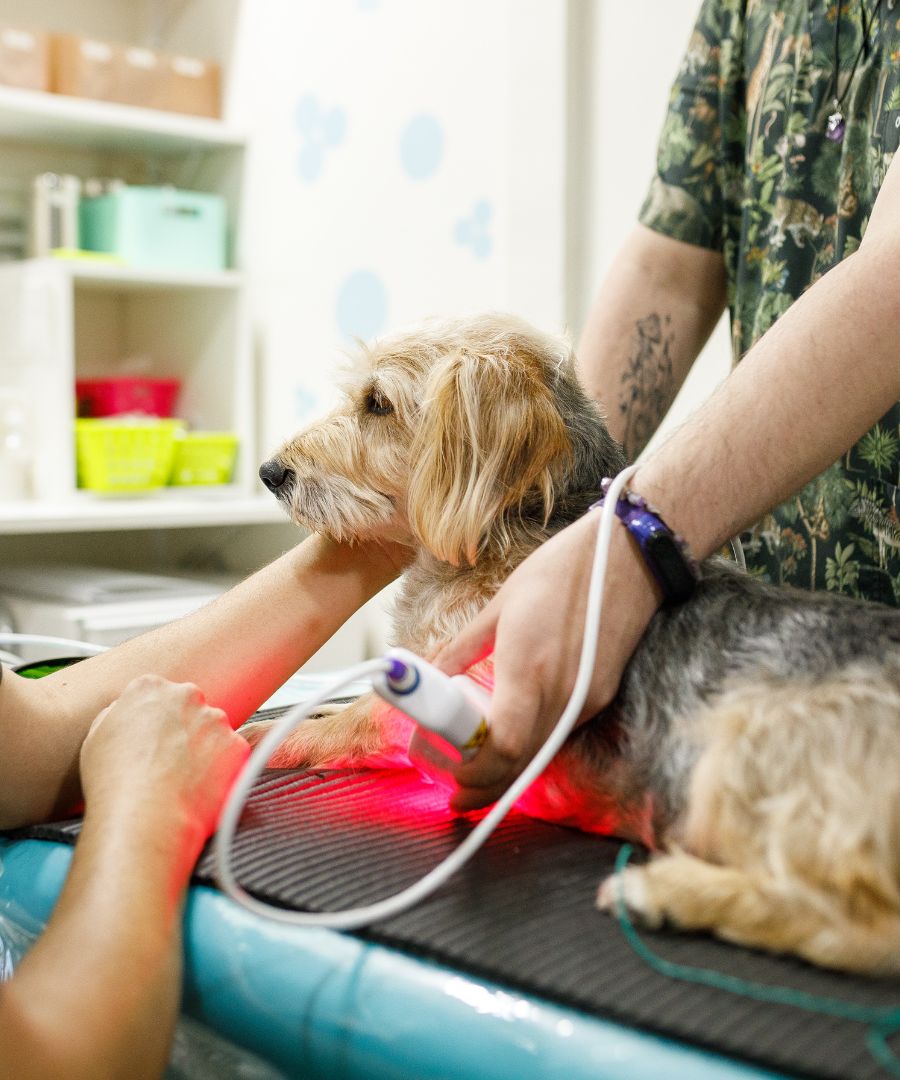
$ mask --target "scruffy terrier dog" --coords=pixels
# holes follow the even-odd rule
[[[708,930],[737,943],[794,953],[823,966],[870,973],[900,973],[900,611],[841,597],[767,586],[721,559],[707,560],[699,587],[689,603],[658,612],[624,676],[618,697],[608,710],[578,729],[519,805],[536,817],[642,841],[657,853],[646,866],[626,869],[622,882],[627,906],[642,923]],[[395,642],[427,658],[475,615],[515,566],[548,537],[580,517],[599,496],[599,482],[625,465],[599,411],[579,387],[570,346],[508,316],[488,316],[432,323],[372,345],[342,408],[289,441],[259,472],[296,522],[340,540],[384,536],[407,540],[418,554],[404,577],[395,608]],[[308,720],[286,741],[271,762],[279,766],[395,762],[404,758],[410,725],[371,694],[341,712]],[[599,887],[598,906],[610,910],[618,887],[611,879]]]

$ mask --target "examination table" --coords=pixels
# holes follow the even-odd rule
[[[766,956],[697,935],[638,932],[652,959],[637,949],[620,922],[593,909],[596,886],[613,868],[620,843],[531,820],[513,812],[458,877],[413,910],[357,934],[289,927],[248,913],[215,889],[210,848],[198,864],[186,907],[184,1012],[276,1065],[288,1076],[397,1080],[557,1078],[563,1080],[750,1080],[779,1075],[864,1080],[897,1075],[891,1054],[900,1042],[900,980],[867,980],[823,972],[795,960]],[[464,838],[472,822],[448,814],[445,793],[410,769],[365,773],[268,771],[254,788],[233,848],[237,878],[256,895],[279,905],[317,911],[353,906],[393,893],[424,874]],[[0,841],[0,909],[46,921],[65,877],[80,823],[76,820],[9,834]]]

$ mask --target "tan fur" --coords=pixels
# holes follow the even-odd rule
[[[381,537],[410,543],[418,551],[394,605],[394,640],[426,658],[463,628],[495,593],[504,578],[544,537],[539,527],[531,530],[517,517],[523,503],[531,499],[544,526],[553,508],[556,483],[570,465],[571,447],[547,378],[557,369],[575,370],[571,346],[512,317],[492,314],[453,322],[436,320],[365,349],[361,361],[345,383],[346,402],[283,446],[277,456],[297,477],[289,509],[295,522],[343,541]],[[273,754],[271,765],[392,761],[405,752],[409,728],[397,718],[388,723],[374,696],[368,694],[347,711],[344,725],[335,715],[306,722]],[[392,413],[379,416],[366,411],[373,394],[375,402],[391,402]],[[250,731],[252,741],[260,739],[266,729],[260,724]]]
[[[540,360],[522,349],[513,365],[508,357],[463,347],[444,359],[425,382],[423,414],[413,437],[408,495],[409,521],[413,536],[439,559],[453,565],[475,565],[489,532],[493,532],[501,551],[512,548],[513,538],[504,521],[504,511],[521,503],[532,489],[540,491],[546,523],[553,506],[554,479],[568,462],[568,439],[551,393],[542,381],[543,370]]]
[[[777,677],[760,668],[749,681],[714,695],[704,716],[694,706],[666,721],[664,763],[673,762],[686,808],[658,832],[649,778],[608,740],[593,739],[589,724],[576,733],[518,806],[543,819],[635,839],[663,851],[646,866],[628,868],[622,881],[628,906],[640,920],[712,931],[730,940],[776,951],[791,951],[822,965],[866,972],[900,972],[900,659],[885,660],[844,669],[830,678]],[[343,540],[389,536],[417,549],[395,605],[395,641],[426,657],[469,622],[518,563],[546,538],[549,518],[577,485],[562,483],[575,469],[592,476],[597,465],[572,446],[579,417],[561,420],[566,407],[604,429],[593,405],[560,386],[559,374],[574,380],[574,359],[567,344],[506,316],[429,323],[369,348],[340,408],[284,445],[275,459],[292,471],[291,485],[279,493],[295,521]],[[306,721],[275,754],[273,766],[404,763],[411,723],[368,694],[343,711]],[[601,887],[597,904],[610,910],[619,886],[611,880]],[[650,667],[679,666],[681,657],[652,654]],[[250,741],[259,741],[268,725],[250,727]],[[638,729],[629,731],[625,741],[636,747]],[[590,427],[592,447],[600,436]]]
[[[644,922],[655,926],[665,921],[686,929],[706,929],[739,943],[795,953],[824,966],[881,974],[900,972],[900,731],[900,692],[883,671],[859,666],[823,682],[767,679],[724,695],[702,720],[710,739],[693,773],[687,816],[668,854],[624,873],[625,898]],[[602,886],[597,900],[602,909],[612,909],[618,885],[612,878]]]

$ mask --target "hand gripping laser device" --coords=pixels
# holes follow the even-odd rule
[[[427,739],[428,732],[454,747],[463,758],[473,756],[489,735],[490,695],[467,675],[447,676],[406,649],[394,649],[381,658],[357,665],[339,674],[325,690],[297,706],[278,719],[256,747],[234,786],[222,812],[215,840],[216,875],[222,890],[240,905],[257,914],[286,924],[354,930],[407,910],[439,888],[480,848],[512,806],[553,758],[575,726],[585,701],[592,677],[598,639],[604,579],[615,514],[610,511],[601,517],[588,591],[583,640],[577,675],[570,699],[547,740],[520,775],[453,853],[417,882],[393,896],[362,907],[329,913],[312,913],[282,909],[263,902],[249,894],[236,882],[231,865],[231,846],[248,793],[275,749],[295,727],[349,683],[370,677],[375,692],[415,721]],[[613,507],[636,465],[619,472],[608,492],[607,499]]]

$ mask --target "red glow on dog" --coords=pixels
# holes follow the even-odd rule
[[[495,682],[493,658],[492,653],[465,671],[465,674],[478,684],[490,694],[493,693]]]
[[[362,835],[376,846],[383,846],[387,837],[399,841],[425,833],[459,840],[457,833],[469,831],[466,822],[478,817],[466,814],[466,821],[449,809],[447,790],[424,777],[414,767],[379,769],[344,769],[280,777],[267,791],[259,789],[253,794],[247,813],[260,827],[266,817],[268,828],[284,836],[297,835],[298,829],[310,839],[339,845],[342,837]]]

